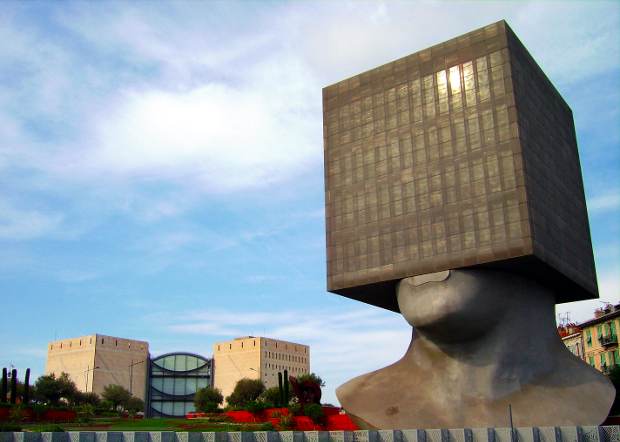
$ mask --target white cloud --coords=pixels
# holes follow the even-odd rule
[[[63,221],[63,215],[56,213],[49,213],[39,210],[18,208],[5,200],[0,200],[0,239],[5,240],[28,240],[40,237],[56,231]]]
[[[368,306],[354,309],[341,309],[337,311],[322,309],[291,310],[279,312],[248,312],[220,310],[185,313],[166,318],[170,323],[168,330],[179,334],[212,336],[213,342],[229,340],[234,337],[248,335],[254,330],[260,330],[263,336],[292,341],[309,345],[311,350],[311,370],[320,375],[327,383],[324,393],[324,401],[336,403],[335,390],[338,386],[355,376],[380,368],[394,362],[402,356],[408,347],[411,336],[411,328],[399,315],[377,308]]]
[[[594,214],[598,214],[604,212],[616,210],[620,208],[620,190],[617,189],[610,192],[591,198],[587,199],[587,206],[590,213]]]
[[[235,89],[222,84],[209,84],[185,93],[172,93],[154,90],[127,94],[118,107],[96,126],[94,138],[97,145],[93,152],[75,163],[80,170],[94,171],[107,176],[170,179],[215,192],[240,190],[268,185],[299,173],[309,163],[320,164],[320,123],[302,118],[305,110],[317,109],[318,99],[303,106],[298,95],[305,95],[305,90],[281,92],[273,83],[271,87]]]

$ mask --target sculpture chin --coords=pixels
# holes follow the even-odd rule
[[[468,340],[485,333],[502,319],[510,304],[504,296],[497,296],[498,291],[506,291],[506,282],[499,280],[495,274],[482,271],[468,270],[452,270],[424,276],[426,280],[420,283],[415,278],[407,278],[400,281],[397,288],[398,305],[403,316],[419,333],[432,335],[436,339],[443,341],[455,341]]]

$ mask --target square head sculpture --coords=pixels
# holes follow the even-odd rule
[[[598,297],[593,256],[572,111],[506,23],[501,21],[323,88],[327,250],[327,290],[398,312],[394,285],[403,278],[451,269],[471,267],[492,267],[528,275],[553,288],[558,303]]]

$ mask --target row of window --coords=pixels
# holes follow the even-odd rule
[[[69,341],[67,347],[67,343],[60,342],[59,347],[57,348],[62,349],[64,343],[64,348],[72,348],[73,344],[73,341]],[[80,339],[77,343],[76,347],[77,346],[82,346],[84,340]],[[114,339],[114,343],[115,347],[118,347],[119,341],[118,339]],[[127,342],[127,348],[131,350],[131,342]],[[90,338],[89,339],[89,345],[92,345],[93,341],[92,337]],[[101,337],[101,344],[105,344],[105,339]],[[54,350],[54,344],[50,344],[50,350]],[[139,350],[144,350],[145,348],[143,345],[139,346]],[[121,343],[122,345],[122,340]]]
[[[303,356],[294,355],[275,352],[265,351],[264,354],[265,358],[278,360],[285,361],[301,363],[307,363],[307,358]]]
[[[244,341],[240,341],[240,347],[244,349]],[[252,345],[252,347],[256,347],[256,340],[253,340]],[[217,350],[219,351],[221,350],[221,346],[219,343],[217,346]],[[232,342],[228,344],[230,351],[232,348]],[[265,346],[269,345],[270,341],[265,341]],[[295,345],[294,347],[296,352],[300,349]],[[278,343],[274,341],[275,347],[276,348],[278,348]],[[286,349],[288,350],[288,344],[284,344]],[[307,349],[305,347],[304,349],[304,353],[307,353]]]
[[[362,126],[371,121],[375,121],[375,132],[395,128],[399,125],[427,121],[450,112],[484,103],[491,99],[491,90],[496,97],[506,94],[504,78],[509,76],[510,71],[501,64],[489,67],[486,57],[480,57],[475,62],[469,62],[420,78],[413,79],[396,87],[372,94],[370,90],[359,92],[364,97],[334,108],[335,100],[329,100],[326,104],[326,132],[328,136],[349,131],[354,128]]]
[[[195,407],[193,401],[182,402],[176,401],[151,401],[151,407],[153,411],[154,409],[156,415],[170,416],[181,417],[186,415],[187,413],[195,411]]]
[[[193,394],[199,389],[206,387],[210,385],[209,377],[191,378],[162,377],[164,378],[151,378],[151,386],[157,390],[167,395],[182,396]]]
[[[612,321],[607,323],[598,325],[596,330],[598,338],[607,337],[617,337],[615,321]],[[590,347],[597,346],[593,341],[592,328],[588,328],[586,331],[586,347]]]
[[[598,355],[598,364],[600,368],[611,367],[616,365],[620,365],[620,352],[616,349],[617,350],[607,352],[603,352]],[[596,367],[597,365],[597,358],[594,356],[589,356],[588,361],[591,366]]]
[[[306,371],[304,368],[287,366],[276,364],[266,363],[266,368],[278,370],[286,370],[291,373],[305,373]]]
[[[170,355],[153,360],[153,364],[157,367],[172,371],[190,371],[198,369],[200,367],[204,367],[209,365],[209,361],[205,359],[196,357],[191,355],[179,354],[173,354],[175,355]]]

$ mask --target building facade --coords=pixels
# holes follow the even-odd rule
[[[149,387],[146,405],[146,413],[148,417],[184,417],[187,413],[195,411],[194,402],[194,395],[198,389],[213,386],[213,360],[199,355],[188,353],[169,353],[152,359],[149,364]]]
[[[80,391],[85,392],[94,392],[101,395],[105,386],[112,384],[121,385],[138,398],[145,400],[146,386],[149,352],[148,342],[96,334],[84,336],[55,341],[48,344],[46,367],[46,374],[54,374],[58,376],[63,372],[67,373]]]
[[[562,341],[569,351],[579,358],[585,360],[584,344],[582,332],[581,328],[574,323],[570,322],[566,319],[557,327],[558,333],[561,337]]]
[[[248,336],[228,341],[216,343],[213,347],[215,381],[214,385],[221,391],[225,398],[232,393],[237,382],[242,378],[260,379],[267,388],[276,387],[278,383],[278,372],[288,371],[289,375],[294,376],[310,373],[310,348],[306,345],[268,338]]]
[[[555,289],[558,303],[598,296],[589,227],[572,114],[569,107],[504,20],[323,88],[327,250],[327,290],[398,312],[394,285],[402,278],[446,270],[482,265],[526,274]]]
[[[580,324],[584,346],[585,360],[591,365],[604,373],[608,373],[610,369],[617,365],[620,365],[620,355],[618,345],[618,330],[620,330],[620,305],[610,306],[595,311],[595,318]]]

